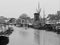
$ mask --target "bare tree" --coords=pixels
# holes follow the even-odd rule
[[[60,16],[56,14],[49,14],[47,18],[50,18],[48,19],[50,22],[54,22],[55,23],[59,21],[60,20]]]
[[[19,23],[23,24],[23,27],[28,27],[28,24],[30,20],[30,17],[25,13],[24,13],[20,15],[18,19],[21,20],[17,22],[21,22]]]

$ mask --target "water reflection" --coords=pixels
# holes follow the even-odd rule
[[[35,30],[34,33],[34,39],[36,44],[39,45],[40,45],[40,30]]]
[[[10,37],[10,41],[9,45],[34,45],[34,34],[33,31],[34,33],[33,29],[23,30],[25,29],[21,28],[18,30],[16,27],[13,33]]]
[[[29,33],[25,31],[19,31],[19,35],[23,37],[23,38],[28,37]]]

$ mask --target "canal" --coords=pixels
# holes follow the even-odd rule
[[[7,45],[59,45],[60,41],[60,35],[57,34],[53,32],[50,32],[42,30],[38,30],[30,28],[29,27],[26,31],[25,28],[20,27],[20,28],[13,26],[14,30],[14,31],[9,37],[9,44]]]

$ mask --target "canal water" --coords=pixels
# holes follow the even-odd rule
[[[7,45],[59,45],[60,41],[60,35],[57,34],[53,32],[44,31],[42,30],[38,30],[30,28],[29,27],[26,31],[25,28],[12,27],[14,28],[14,32],[9,36],[9,44]]]

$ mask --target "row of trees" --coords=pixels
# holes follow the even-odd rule
[[[22,15],[17,18],[19,19],[13,18],[7,18],[3,16],[0,16],[0,24],[22,24],[20,23],[24,24],[31,23],[31,19],[28,15],[24,13],[23,15],[22,13]]]
[[[55,23],[60,22],[60,13],[59,15],[60,11],[59,10],[59,14],[57,10],[57,14],[49,14],[47,18],[49,18],[48,21],[50,21],[51,24],[52,22]]]
[[[25,24],[28,23],[32,23],[34,19],[35,18],[31,18],[25,13],[21,14],[18,18],[19,19],[13,18],[7,18],[3,16],[0,16],[0,23],[8,23],[6,24],[13,23],[14,24],[15,23],[19,24],[20,23],[24,24],[25,22]],[[48,19],[48,21],[52,22],[56,22],[55,23],[59,21],[60,21],[60,16],[57,12],[57,14],[49,14],[47,17],[47,18],[40,18],[40,20],[45,20],[43,19],[47,20]]]

